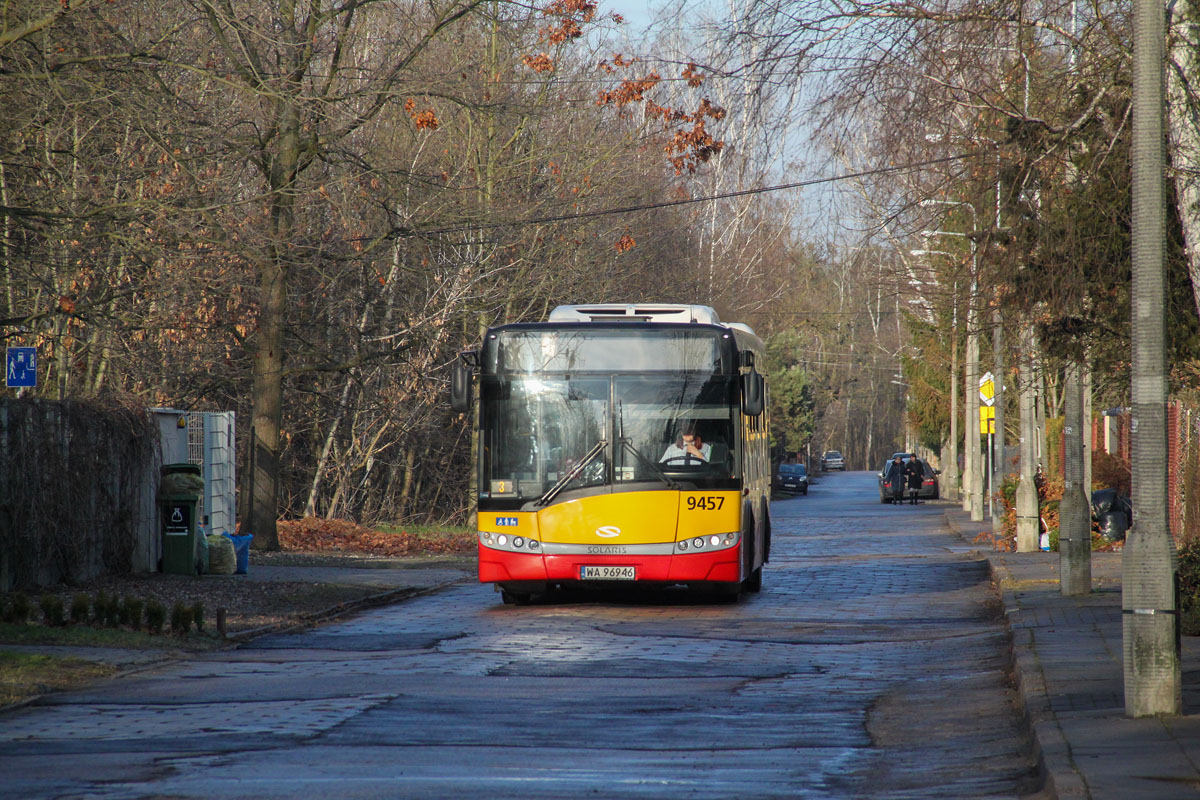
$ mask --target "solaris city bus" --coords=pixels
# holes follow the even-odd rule
[[[520,603],[559,587],[635,582],[660,585],[683,584],[731,599],[761,588],[762,567],[770,555],[769,489],[769,437],[765,379],[758,369],[763,342],[745,324],[721,323],[714,310],[703,305],[560,305],[545,322],[501,325],[487,330],[481,349],[463,354],[451,377],[451,405],[460,412],[470,409],[473,373],[478,374],[478,577],[497,586],[505,603]]]

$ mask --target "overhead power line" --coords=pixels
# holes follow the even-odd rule
[[[626,206],[517,220],[495,222],[465,223],[433,229],[393,229],[390,236],[396,238],[437,235],[522,226],[586,219],[680,206],[787,190],[909,170],[972,158],[975,154],[965,153],[933,159],[830,176],[751,189],[747,189],[676,200]]]

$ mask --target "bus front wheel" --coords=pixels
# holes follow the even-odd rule
[[[721,603],[735,603],[739,601],[743,590],[743,582],[717,582],[710,585],[709,591],[716,602]]]
[[[524,605],[529,603],[532,599],[532,594],[524,592],[517,592],[502,588],[500,591],[502,602],[506,605]]]
[[[743,581],[742,586],[744,590],[753,593],[760,592],[762,587],[762,568],[760,567],[751,572],[749,576]]]

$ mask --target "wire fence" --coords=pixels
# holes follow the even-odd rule
[[[1168,521],[1170,532],[1177,542],[1200,537],[1200,400],[1189,398],[1175,398],[1167,404],[1167,477]],[[1105,412],[1092,418],[1091,441],[1093,457],[1093,490],[1112,488],[1127,494],[1132,457],[1131,436],[1132,416],[1126,408]],[[1052,455],[1047,461],[1047,474],[1061,477],[1063,446],[1062,427],[1047,424],[1047,437],[1052,444],[1046,449]]]

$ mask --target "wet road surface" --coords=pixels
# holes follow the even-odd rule
[[[773,549],[761,592],[736,605],[718,605],[672,590],[647,595],[560,597],[525,607],[504,606],[488,586],[466,585],[302,633],[267,637],[239,650],[148,672],[0,717],[0,798],[114,798],[387,798],[914,798],[1013,798],[1034,796],[1038,782],[1007,683],[1008,644],[992,600],[986,566],[946,530],[939,505],[880,506],[873,472],[824,476],[805,496],[773,503]]]

